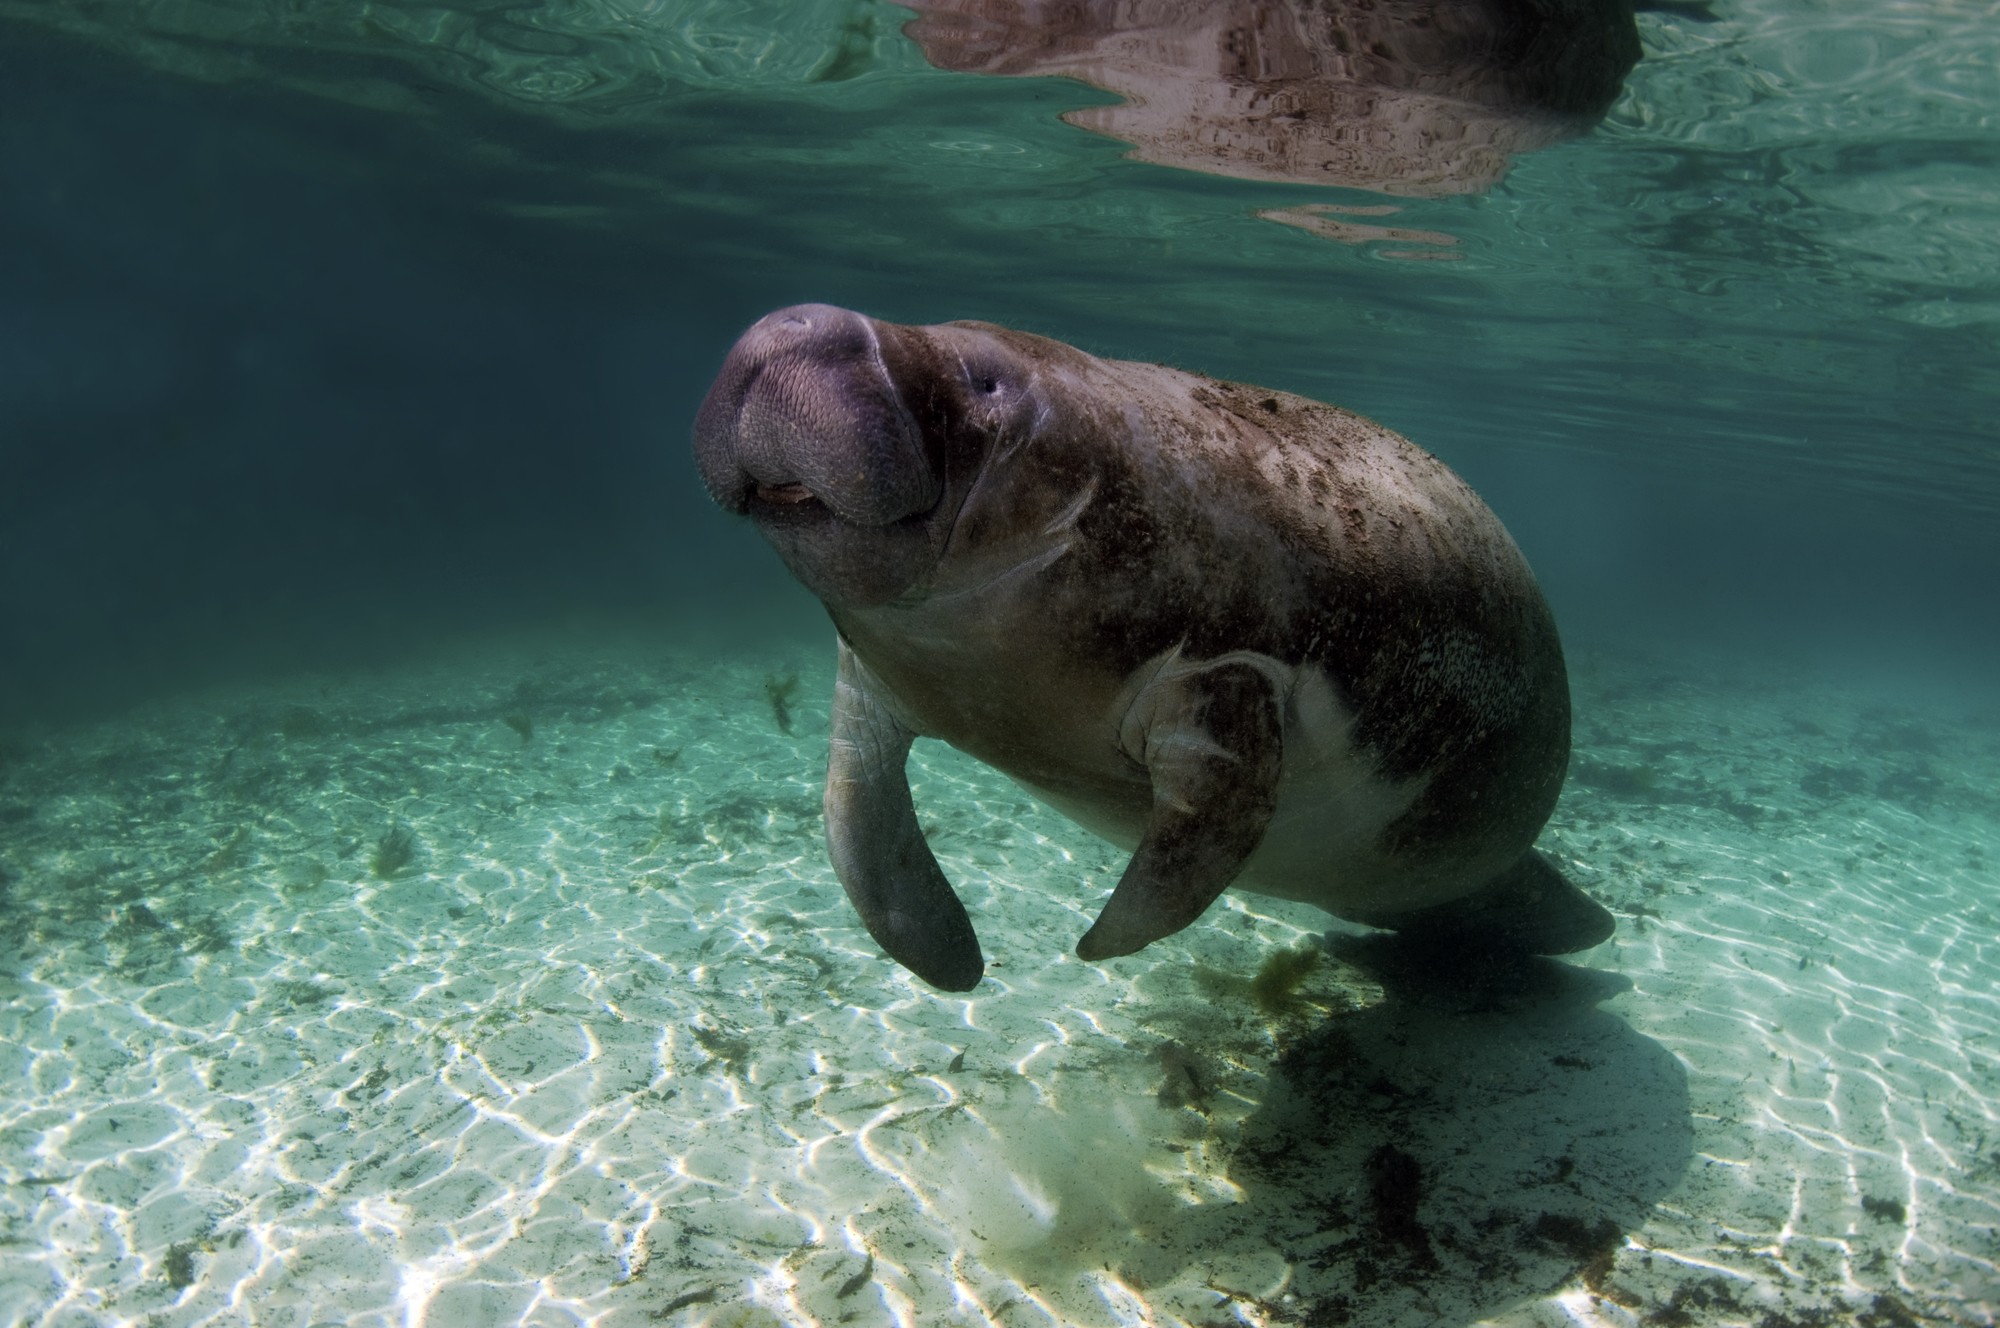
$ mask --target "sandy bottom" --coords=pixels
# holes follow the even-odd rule
[[[1304,909],[1239,895],[1144,955],[1094,967],[1069,955],[1121,863],[987,769],[926,743],[911,766],[920,811],[985,940],[991,974],[971,997],[936,995],[883,959],[851,915],[818,842],[829,648],[726,657],[635,646],[512,654],[188,700],[0,751],[0,1323],[189,1325],[1170,1325],[1991,1325],[2000,1288],[2000,721],[1958,700],[1898,703],[1792,677],[1587,653],[1574,660],[1579,723],[1571,786],[1543,846],[1622,916],[1615,940],[1577,959],[1457,974]],[[1298,947],[1302,982],[1253,981],[1274,956]],[[798,672],[785,732],[771,694]]]

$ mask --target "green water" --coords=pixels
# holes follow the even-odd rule
[[[1125,145],[1066,126],[1057,114],[1116,99],[1070,80],[976,77],[935,71],[900,30],[908,10],[847,0],[781,5],[580,3],[499,11],[369,4],[158,3],[111,11],[11,0],[0,14],[99,43],[167,76],[198,80],[248,99],[274,88],[372,112],[405,157],[433,153],[471,183],[463,205],[541,220],[558,244],[582,230],[638,267],[741,268],[743,277],[913,322],[970,316],[1030,326],[1108,354],[1169,360],[1409,416],[1431,400],[1493,402],[1482,440],[1626,451],[1635,430],[1658,465],[1738,470],[1767,485],[1795,474],[1991,514],[1995,489],[1990,441],[2000,274],[2000,152],[1994,132],[2000,30],[1984,6],[1936,2],[1853,7],[1771,0],[1724,6],[1712,24],[1651,12],[1637,18],[1645,53],[1601,127],[1582,139],[1518,156],[1499,188],[1467,196],[1393,201],[1362,191],[1248,183],[1125,161]],[[1456,241],[1449,246],[1384,239],[1348,246],[1254,219],[1262,209],[1390,203],[1400,210],[1370,222]]]
[[[1637,15],[1640,54],[1599,123],[1559,125],[1481,184],[1336,187],[1192,171],[1104,133],[1121,100],[1078,81],[937,69],[889,4],[587,0],[519,6],[0,0],[0,990],[0,1322],[56,1326],[915,1325],[1992,1326],[2000,1299],[2000,698],[1991,664],[2000,643],[2000,14],[1963,0],[1858,7],[1760,0]],[[751,531],[707,502],[686,450],[695,405],[736,334],[769,308],[810,299],[913,323],[972,317],[1339,402],[1434,449],[1489,498],[1535,566],[1567,641],[1577,721],[1569,784],[1540,846],[1619,919],[1614,939],[1570,960],[1437,982],[1313,909],[1231,892],[1187,931],[1105,965],[1072,956],[1123,860],[969,757],[920,742],[910,769],[921,822],[993,961],[975,992],[944,997],[885,959],[848,908],[821,842],[832,632]]]

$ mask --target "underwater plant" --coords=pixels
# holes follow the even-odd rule
[[[389,880],[408,869],[415,860],[417,844],[414,832],[407,827],[396,824],[378,841],[370,858],[371,871],[378,879]]]
[[[506,712],[501,717],[503,722],[518,735],[524,745],[532,739],[534,731],[533,719],[526,712]]]
[[[682,837],[681,817],[674,807],[668,804],[661,804],[656,820],[657,833],[641,850],[641,854],[650,854],[670,840],[680,841]]]
[[[861,1269],[847,1280],[835,1292],[836,1301],[846,1299],[859,1292],[873,1280],[875,1261],[871,1251],[867,1256]]]
[[[1250,995],[1262,1011],[1272,1015],[1284,1012],[1292,1003],[1300,987],[1316,968],[1320,958],[1320,948],[1315,944],[1308,942],[1297,947],[1278,950],[1268,957],[1250,983]]]
[[[289,739],[307,739],[327,736],[332,730],[332,725],[320,711],[302,704],[292,704],[284,707],[279,713],[277,727],[280,734]]]
[[[168,1286],[175,1291],[182,1291],[193,1284],[196,1278],[194,1255],[202,1249],[196,1241],[181,1241],[170,1246],[164,1261],[164,1265]]]
[[[212,875],[242,866],[249,859],[249,831],[247,826],[238,826],[224,839],[217,841],[216,848],[200,864],[202,870]]]
[[[1194,1055],[1180,1042],[1169,1040],[1156,1048],[1155,1056],[1165,1077],[1156,1095],[1161,1106],[1170,1108],[1189,1107],[1205,1114],[1210,1108],[1210,1090],[1204,1079],[1202,1068]]]
[[[763,681],[765,694],[772,707],[775,720],[780,731],[787,735],[793,733],[790,704],[799,687],[799,679],[795,670],[788,669],[782,674],[768,674]]]

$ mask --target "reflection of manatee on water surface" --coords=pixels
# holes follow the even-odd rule
[[[1139,160],[1249,180],[1332,185],[1413,197],[1439,197],[1482,191],[1503,178],[1511,156],[1588,132],[1615,100],[1641,52],[1630,0],[1558,0],[1530,5],[1499,0],[1282,0],[1278,3],[1198,3],[1193,0],[1094,0],[1056,5],[1030,0],[908,0],[920,16],[904,30],[941,69],[1015,76],[1068,76],[1119,95],[1122,103],[1068,111],[1068,123],[1130,143]]]
[[[952,991],[974,987],[985,965],[971,922],[919,829],[903,767],[914,737],[937,737],[1004,772],[1074,821],[1133,854],[1117,886],[1077,950],[1088,961],[1127,955],[1194,922],[1229,885],[1316,905],[1340,917],[1461,942],[1564,954],[1605,940],[1613,922],[1532,848],[1561,788],[1569,747],[1568,683],[1552,618],[1522,557],[1492,512],[1444,464],[1397,435],[1336,407],[1151,365],[1100,360],[1057,342],[981,323],[902,327],[827,306],[797,306],[760,319],[733,348],[697,417],[694,446],[705,485],[723,507],[751,517],[797,577],[824,602],[840,634],[826,798],[827,842],[837,874],[873,937],[920,978]]]

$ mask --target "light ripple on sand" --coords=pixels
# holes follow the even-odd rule
[[[1835,1310],[1859,1323],[1989,1323],[2000,1284],[2000,1024],[1991,861],[2000,851],[2000,736],[1963,717],[1719,674],[1618,657],[1579,659],[1579,769],[1547,843],[1625,917],[1613,946],[1461,1000],[1328,960],[1290,1014],[1269,1017],[1247,999],[1243,975],[1326,926],[1313,911],[1242,896],[1142,958],[1092,967],[1067,956],[1119,863],[975,764],[925,745],[912,766],[921,812],[988,945],[991,979],[970,997],[930,994],[883,959],[853,920],[817,844],[825,662],[610,650],[460,663],[191,700],[29,748],[0,769],[0,804],[29,808],[0,848],[10,969],[0,1035],[0,1319],[56,1324],[751,1323],[1286,1323],[1745,1323]],[[1412,1157],[1424,1182],[1415,1236],[1386,1234],[1373,1184],[1388,1147]],[[791,661],[808,672],[791,736],[777,731],[761,679]],[[416,861],[386,881],[368,870],[375,842],[395,824],[416,832]]]

